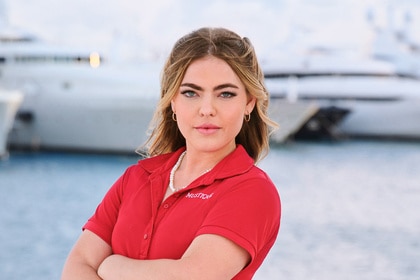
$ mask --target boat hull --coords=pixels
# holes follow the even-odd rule
[[[362,77],[321,76],[317,77],[274,79],[267,79],[267,86],[272,98],[285,100],[291,103],[313,102],[319,106],[320,110],[332,107],[350,112],[335,126],[336,131],[342,135],[365,137],[403,138],[420,139],[420,93],[420,80],[397,77]]]
[[[31,73],[24,77],[15,72],[8,75],[21,81],[24,86],[26,99],[22,106],[9,139],[10,146],[16,148],[74,150],[100,152],[122,152],[133,153],[147,139],[147,131],[155,109],[159,95],[157,70],[143,67],[139,67],[127,69],[116,68],[112,69],[75,69],[71,71],[67,68],[60,71],[60,78],[53,74],[47,78]],[[63,79],[63,71],[69,71],[67,76]],[[30,80],[25,79],[30,76]]]

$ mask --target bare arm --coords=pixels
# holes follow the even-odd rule
[[[108,244],[95,234],[85,229],[71,251],[66,261],[62,274],[61,280],[68,280],[81,279],[79,280],[101,279],[97,273],[98,268],[102,261],[112,253],[111,247]]]
[[[209,234],[199,236],[194,240],[181,259],[177,260],[160,259],[158,260],[137,260],[131,259],[118,255],[111,255],[100,265],[98,274],[105,280],[124,280],[139,279],[143,280],[176,279],[200,279],[204,280],[217,279],[231,279],[246,266],[250,259],[248,252],[233,242],[221,236]]]

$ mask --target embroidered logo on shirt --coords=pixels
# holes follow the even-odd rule
[[[202,200],[210,199],[213,195],[214,193],[209,194],[201,193],[191,193],[189,192],[186,196],[186,198],[197,199],[204,199]]]

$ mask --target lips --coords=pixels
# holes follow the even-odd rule
[[[199,132],[206,135],[212,134],[216,132],[220,129],[220,127],[212,124],[205,124],[197,126],[194,128]]]

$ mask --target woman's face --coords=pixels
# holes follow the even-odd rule
[[[179,128],[186,141],[187,149],[194,149],[201,152],[218,152],[227,154],[234,150],[236,146],[235,139],[241,128],[243,123],[245,114],[250,114],[255,104],[255,98],[248,97],[245,87],[239,78],[226,62],[218,58],[209,56],[192,62],[187,69],[178,92],[175,96],[171,103],[172,109],[176,114],[177,122]]]

